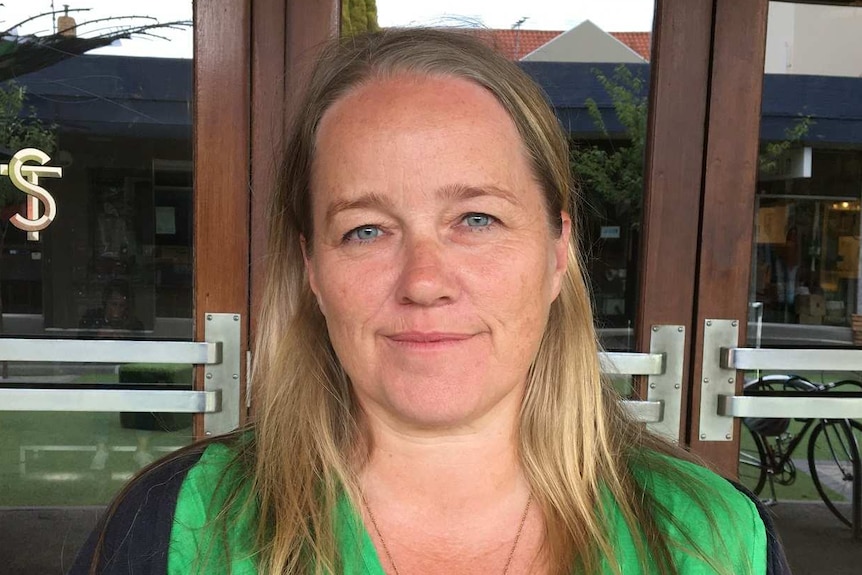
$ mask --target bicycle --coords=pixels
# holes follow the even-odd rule
[[[851,506],[839,503],[852,501],[854,485],[859,485],[862,472],[862,457],[859,452],[862,445],[862,422],[846,419],[796,419],[803,427],[795,434],[790,431],[791,418],[745,418],[743,422],[739,464],[740,479],[759,497],[768,480],[772,497],[763,501],[768,504],[777,504],[775,483],[786,486],[795,483],[798,467],[792,456],[808,433],[807,460],[810,476],[819,495],[830,511],[845,525],[853,527]],[[744,394],[756,394],[763,392],[826,392],[840,390],[862,391],[862,383],[854,380],[843,380],[826,384],[816,384],[802,377],[794,375],[766,375],[744,384]]]

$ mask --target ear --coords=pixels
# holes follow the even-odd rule
[[[554,261],[554,267],[552,279],[552,301],[556,299],[560,292],[563,279],[567,271],[568,265],[570,236],[572,223],[569,214],[563,211],[561,214],[561,232],[558,238],[554,239],[553,253]]]
[[[324,309],[322,305],[315,272],[313,263],[309,255],[309,251],[307,241],[304,235],[300,235],[300,244],[304,265],[310,288],[316,299],[318,304],[318,306],[325,315]]]

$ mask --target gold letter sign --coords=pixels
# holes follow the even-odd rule
[[[39,178],[62,178],[62,168],[58,167],[44,166],[51,158],[44,152],[34,148],[26,148],[19,151],[13,155],[8,164],[0,164],[0,176],[8,175],[13,185],[27,195],[26,216],[15,214],[9,220],[12,225],[27,232],[27,240],[39,240],[39,231],[48,227],[56,216],[56,203],[53,197],[43,188],[39,186]],[[44,213],[40,216],[40,201],[44,206]],[[27,162],[38,162],[38,165],[26,165]]]

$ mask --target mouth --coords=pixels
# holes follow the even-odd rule
[[[411,349],[441,349],[457,345],[474,337],[474,334],[467,333],[447,332],[427,332],[411,331],[391,334],[386,336],[387,340],[399,347]]]

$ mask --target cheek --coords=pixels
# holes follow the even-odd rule
[[[531,333],[543,331],[550,303],[553,298],[553,265],[541,250],[511,249],[503,253],[499,253],[472,266],[471,281],[476,304],[482,307],[497,323],[514,331],[525,330]]]
[[[317,293],[319,303],[330,326],[335,326],[343,332],[353,332],[357,330],[381,308],[388,292],[386,270],[373,262],[358,262],[335,258],[322,257],[315,268],[315,272],[318,286]]]
[[[552,251],[543,244],[528,243],[509,246],[492,254],[488,254],[479,261],[474,261],[471,268],[480,271],[477,276],[485,278],[486,288],[492,292],[500,293],[503,300],[525,298],[530,301],[546,300],[553,289],[555,264],[556,260]],[[507,299],[506,293],[511,294]]]

